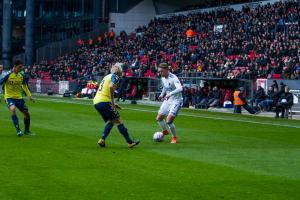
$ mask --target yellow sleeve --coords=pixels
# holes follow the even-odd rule
[[[26,83],[21,85],[23,86],[22,87],[24,91],[26,94],[26,96],[30,97],[31,95],[31,94]]]

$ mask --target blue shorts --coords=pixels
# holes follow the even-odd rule
[[[109,102],[101,102],[99,103],[98,103],[94,105],[96,110],[97,110],[102,117],[105,122],[110,121],[112,121],[120,117],[120,116],[117,110],[113,109],[111,103]]]
[[[24,99],[19,99],[7,98],[6,101],[8,108],[9,108],[14,105],[15,106],[22,112],[26,110],[28,110],[27,105],[26,107]]]

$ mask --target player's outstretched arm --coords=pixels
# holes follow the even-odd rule
[[[166,90],[163,86],[161,94],[159,95],[158,100],[163,100],[165,96],[166,92]]]
[[[29,98],[30,101],[35,102],[35,97],[34,99],[31,95]]]
[[[168,99],[173,95],[174,95],[183,91],[183,88],[178,78],[174,83],[174,84],[176,88],[176,89],[172,91],[164,97],[166,98],[164,99]]]
[[[119,105],[115,103],[115,108],[122,110],[120,109],[122,109]]]

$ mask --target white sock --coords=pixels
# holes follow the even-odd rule
[[[166,130],[167,130],[167,128],[166,124],[164,120],[159,121],[158,119],[157,121],[159,125],[163,131]]]
[[[175,123],[168,123],[168,125],[170,129],[171,133],[173,136],[174,137],[176,137],[176,128],[174,124]]]

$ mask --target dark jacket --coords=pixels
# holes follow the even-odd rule
[[[221,95],[219,90],[214,90],[213,92],[212,90],[212,95],[210,96],[214,99],[220,99]]]
[[[293,94],[289,92],[287,93],[282,93],[280,97],[279,96],[279,101],[277,102],[279,102],[281,106],[288,107],[292,107],[293,103]],[[286,99],[286,102],[282,102],[283,99]]]
[[[280,92],[275,92],[273,91],[268,94],[269,95],[269,99],[274,100],[272,101],[277,102],[280,96]]]
[[[264,100],[265,98],[265,93],[263,89],[264,88],[259,88],[256,93],[254,97],[254,99]]]
[[[120,85],[119,90],[125,90],[127,87],[128,81],[127,77],[123,76],[122,76],[120,81]]]

